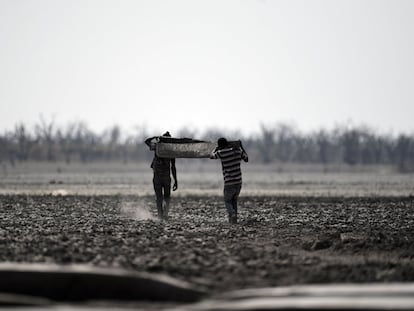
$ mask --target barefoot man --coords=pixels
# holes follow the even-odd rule
[[[171,184],[171,172],[174,179],[173,191],[177,190],[178,187],[176,170],[174,158],[164,158],[158,157],[154,151],[154,157],[150,167],[153,169],[153,184],[156,197],[156,202],[158,214],[159,219],[164,220],[168,220],[168,215],[170,202]],[[154,150],[154,147],[159,138],[156,136],[145,140],[145,144],[149,146],[150,150]],[[166,137],[172,137],[168,131],[162,135]]]

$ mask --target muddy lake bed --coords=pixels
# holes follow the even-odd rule
[[[170,220],[157,221],[150,172],[146,166],[120,165],[109,168],[104,165],[73,168],[62,165],[40,165],[3,169],[0,185],[0,262],[82,264],[106,268],[120,268],[132,271],[159,273],[189,282],[213,294],[237,289],[297,285],[304,284],[413,282],[414,275],[414,176],[409,174],[402,175],[386,171],[332,172],[285,170],[275,167],[244,168],[244,183],[239,202],[239,223],[235,225],[228,224],[221,193],[222,179],[219,165],[180,168],[178,163],[179,190],[172,193]]]

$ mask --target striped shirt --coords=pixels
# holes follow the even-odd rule
[[[213,151],[210,158],[215,159],[221,159],[223,176],[225,185],[233,185],[242,183],[242,176],[240,164],[242,159],[245,161],[248,159],[247,154],[239,148],[231,147]]]

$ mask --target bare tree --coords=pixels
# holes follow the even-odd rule
[[[353,129],[349,130],[345,130],[342,136],[342,143],[344,151],[343,156],[343,161],[348,164],[350,165],[354,165],[360,163],[360,142],[361,144],[360,137],[360,132],[356,129]]]
[[[19,161],[26,161],[28,160],[30,151],[33,144],[32,138],[25,125],[21,123],[17,123],[15,127],[14,133],[13,135],[16,142],[17,146],[16,156]]]
[[[405,135],[399,135],[397,141],[395,150],[397,155],[396,157],[398,170],[403,173],[414,172],[414,139]]]
[[[332,143],[329,135],[325,130],[321,130],[315,134],[317,147],[318,147],[318,154],[319,160],[322,164],[326,166],[331,160],[331,156],[330,152]]]
[[[261,124],[260,127],[260,134],[259,138],[257,142],[257,146],[259,150],[262,160],[265,163],[270,163],[275,158],[275,154],[274,153],[276,148],[275,143],[275,133],[273,129],[267,127],[263,124]]]
[[[105,147],[105,156],[107,160],[111,160],[117,158],[117,152],[119,151],[121,136],[121,130],[119,126],[115,125],[104,131],[103,135],[102,140],[106,146]]]
[[[283,162],[291,162],[294,156],[296,150],[295,142],[296,136],[297,136],[293,127],[287,124],[282,123],[277,125],[274,136],[275,138],[276,157]]]
[[[71,122],[66,126],[64,130],[59,129],[57,132],[57,138],[59,147],[60,145],[60,150],[63,155],[64,159],[67,164],[71,163],[73,154],[75,153],[76,149],[76,144],[75,139],[76,129],[80,126],[78,122]]]
[[[248,150],[252,160],[264,163],[270,163],[274,161],[304,163],[322,163],[326,168],[327,163],[368,164],[379,164],[396,165],[401,172],[414,171],[414,137],[402,134],[397,137],[379,135],[367,127],[338,127],[331,132],[323,129],[308,134],[304,134],[296,130],[293,126],[286,124],[277,124],[272,127],[261,124],[259,133],[250,137],[245,137],[238,131],[231,131],[214,128],[198,134],[196,130],[185,128],[172,134],[176,137],[186,137],[214,141],[221,137],[226,137],[230,139],[241,139]],[[63,128],[56,127],[54,121],[45,121],[42,117],[39,122],[34,128],[34,135],[24,124],[18,123],[13,130],[0,135],[0,161],[8,160],[13,166],[16,161],[39,160],[55,161],[64,160],[68,163],[76,160],[84,162],[99,160],[121,161],[126,162],[130,160],[149,160],[152,155],[148,151],[144,141],[149,135],[145,126],[137,126],[134,134],[127,134],[117,125],[110,127],[100,135],[89,129],[86,123],[80,121],[71,123]]]
[[[133,145],[132,150],[132,158],[136,159],[137,160],[142,160],[149,161],[152,155],[147,151],[147,147],[144,142],[146,138],[153,135],[149,134],[146,127],[144,126],[139,126],[139,125],[134,128],[134,133],[130,141]]]
[[[53,120],[48,122],[43,119],[43,117],[41,117],[38,125],[37,123],[35,127],[35,132],[39,142],[43,145],[46,150],[46,160],[49,161],[56,161],[56,155],[54,151],[55,139],[55,127],[54,122]]]
[[[0,136],[0,162],[7,161],[9,161],[14,168],[15,164],[15,155],[12,149],[12,144],[11,135],[7,133],[4,133],[6,134]]]

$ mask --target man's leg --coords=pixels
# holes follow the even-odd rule
[[[162,219],[163,215],[163,189],[161,181],[158,178],[154,177],[153,181],[154,189],[156,197],[156,201],[158,216],[159,219]]]
[[[227,211],[229,222],[231,222],[231,216],[233,215],[233,211],[232,200],[231,190],[230,186],[226,186],[225,184],[224,189],[224,198],[225,206]]]
[[[241,184],[239,185],[234,185],[234,194],[232,199],[232,203],[234,212],[234,215],[231,222],[233,223],[237,223],[238,209],[238,199],[241,189]]]
[[[233,223],[237,223],[238,209],[238,199],[241,189],[241,185],[235,185],[235,192],[232,201],[234,212],[235,217],[234,215]]]
[[[224,186],[224,198],[225,204],[228,214],[229,222],[232,223],[237,223],[237,198],[240,192],[240,185],[227,185],[229,186]],[[234,205],[234,204],[236,200],[236,205]]]
[[[166,221],[168,219],[168,215],[170,206],[171,188],[171,178],[167,178],[163,181],[164,197],[164,204],[165,204],[163,208],[163,217]]]

